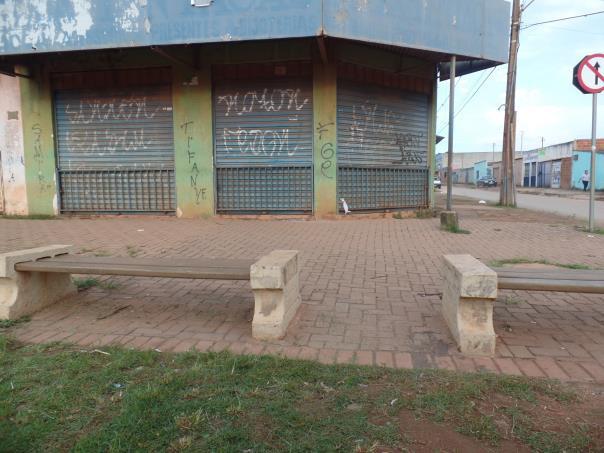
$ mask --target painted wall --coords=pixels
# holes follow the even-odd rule
[[[28,214],[33,215],[54,215],[58,213],[58,205],[52,110],[52,100],[49,77],[42,68],[36,68],[31,79],[20,79],[20,90],[23,120],[24,148],[24,160],[27,185]]]
[[[213,0],[174,0],[5,0],[0,3],[0,54],[31,54],[58,51],[136,47],[192,43],[224,42],[318,36],[323,35],[424,50],[488,60],[501,63],[507,61],[510,3],[502,0]]]
[[[583,185],[580,179],[585,170],[590,170],[591,164],[591,152],[573,151],[572,166],[572,175],[571,184],[573,189],[583,189]],[[595,182],[595,186],[596,190],[604,190],[604,152],[596,152],[596,170],[595,175],[592,175],[592,182]]]
[[[320,218],[336,215],[338,211],[337,188],[337,130],[336,126],[337,106],[337,73],[335,64],[328,64],[316,63],[314,67],[313,96],[314,136],[314,206],[315,216]]]
[[[0,75],[0,168],[2,172],[0,176],[2,183],[0,189],[0,203],[5,214],[14,215],[28,215],[24,158],[22,117],[20,87],[20,78]]]
[[[214,203],[214,181],[212,117],[212,97],[211,76],[209,66],[199,70],[194,70],[184,67],[174,67],[173,74],[174,139],[175,157],[175,173],[177,208],[176,212],[178,217],[190,218],[207,217],[212,216],[215,210]]]
[[[477,182],[477,180],[483,177],[487,176],[488,170],[488,165],[486,160],[482,160],[484,161],[476,162],[474,165],[473,180],[472,182]]]

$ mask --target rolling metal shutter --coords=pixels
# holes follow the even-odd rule
[[[174,212],[175,206],[174,153],[171,87],[167,85],[151,86],[86,90],[60,90],[55,92],[55,116],[61,210],[67,212],[127,213],[132,212]]]
[[[233,81],[216,84],[214,92],[215,138],[215,155],[217,190],[217,211],[225,213],[303,213],[312,211],[313,187],[312,158],[313,143],[312,124],[312,86],[310,80],[290,77],[260,81]]]
[[[342,80],[338,94],[337,126],[338,134],[338,198],[344,198],[352,210],[377,210],[428,206],[429,171],[428,167],[429,133],[429,101],[427,95],[351,82]]]

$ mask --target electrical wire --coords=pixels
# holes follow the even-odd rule
[[[464,109],[469,103],[476,95],[495,71],[498,67],[494,67],[483,80],[480,84],[472,94],[464,103],[460,109],[454,114],[453,118],[455,119]],[[444,130],[449,126],[449,122],[443,126],[443,127],[438,130],[438,134]]]
[[[523,12],[536,0],[531,0],[530,2],[521,8],[521,12]]]
[[[437,114],[444,107],[449,99],[450,95],[450,93],[449,93],[446,98],[440,106],[437,111]],[[456,81],[455,83],[455,87],[457,87],[457,85],[463,76],[459,76]]]
[[[587,17],[600,14],[604,14],[604,10],[575,16],[572,16],[556,19],[540,22],[535,23],[527,25],[521,27],[521,30],[527,29],[536,26],[546,24],[574,19]]]

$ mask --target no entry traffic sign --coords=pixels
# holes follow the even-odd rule
[[[604,54],[587,55],[579,64],[575,66],[573,73],[573,84],[582,92],[586,94],[597,94],[604,91]]]

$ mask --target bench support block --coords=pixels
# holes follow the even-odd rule
[[[301,298],[299,290],[298,251],[289,251],[277,250],[263,257],[251,266],[251,284],[255,300],[255,310],[252,325],[252,334],[254,338],[261,340],[271,340],[283,338],[290,322],[295,315],[301,302]]]
[[[495,352],[496,337],[493,326],[493,308],[497,293],[497,274],[481,262],[469,255],[445,255],[444,260],[443,278],[445,287],[443,292],[442,311],[445,319],[462,353],[470,355],[493,356]]]
[[[66,297],[77,292],[76,288],[71,279],[71,274],[54,273],[18,272],[14,270],[15,264],[45,258],[52,257],[70,252],[71,246],[55,245],[43,247],[2,254],[0,254],[0,320],[13,320],[33,313]]]

